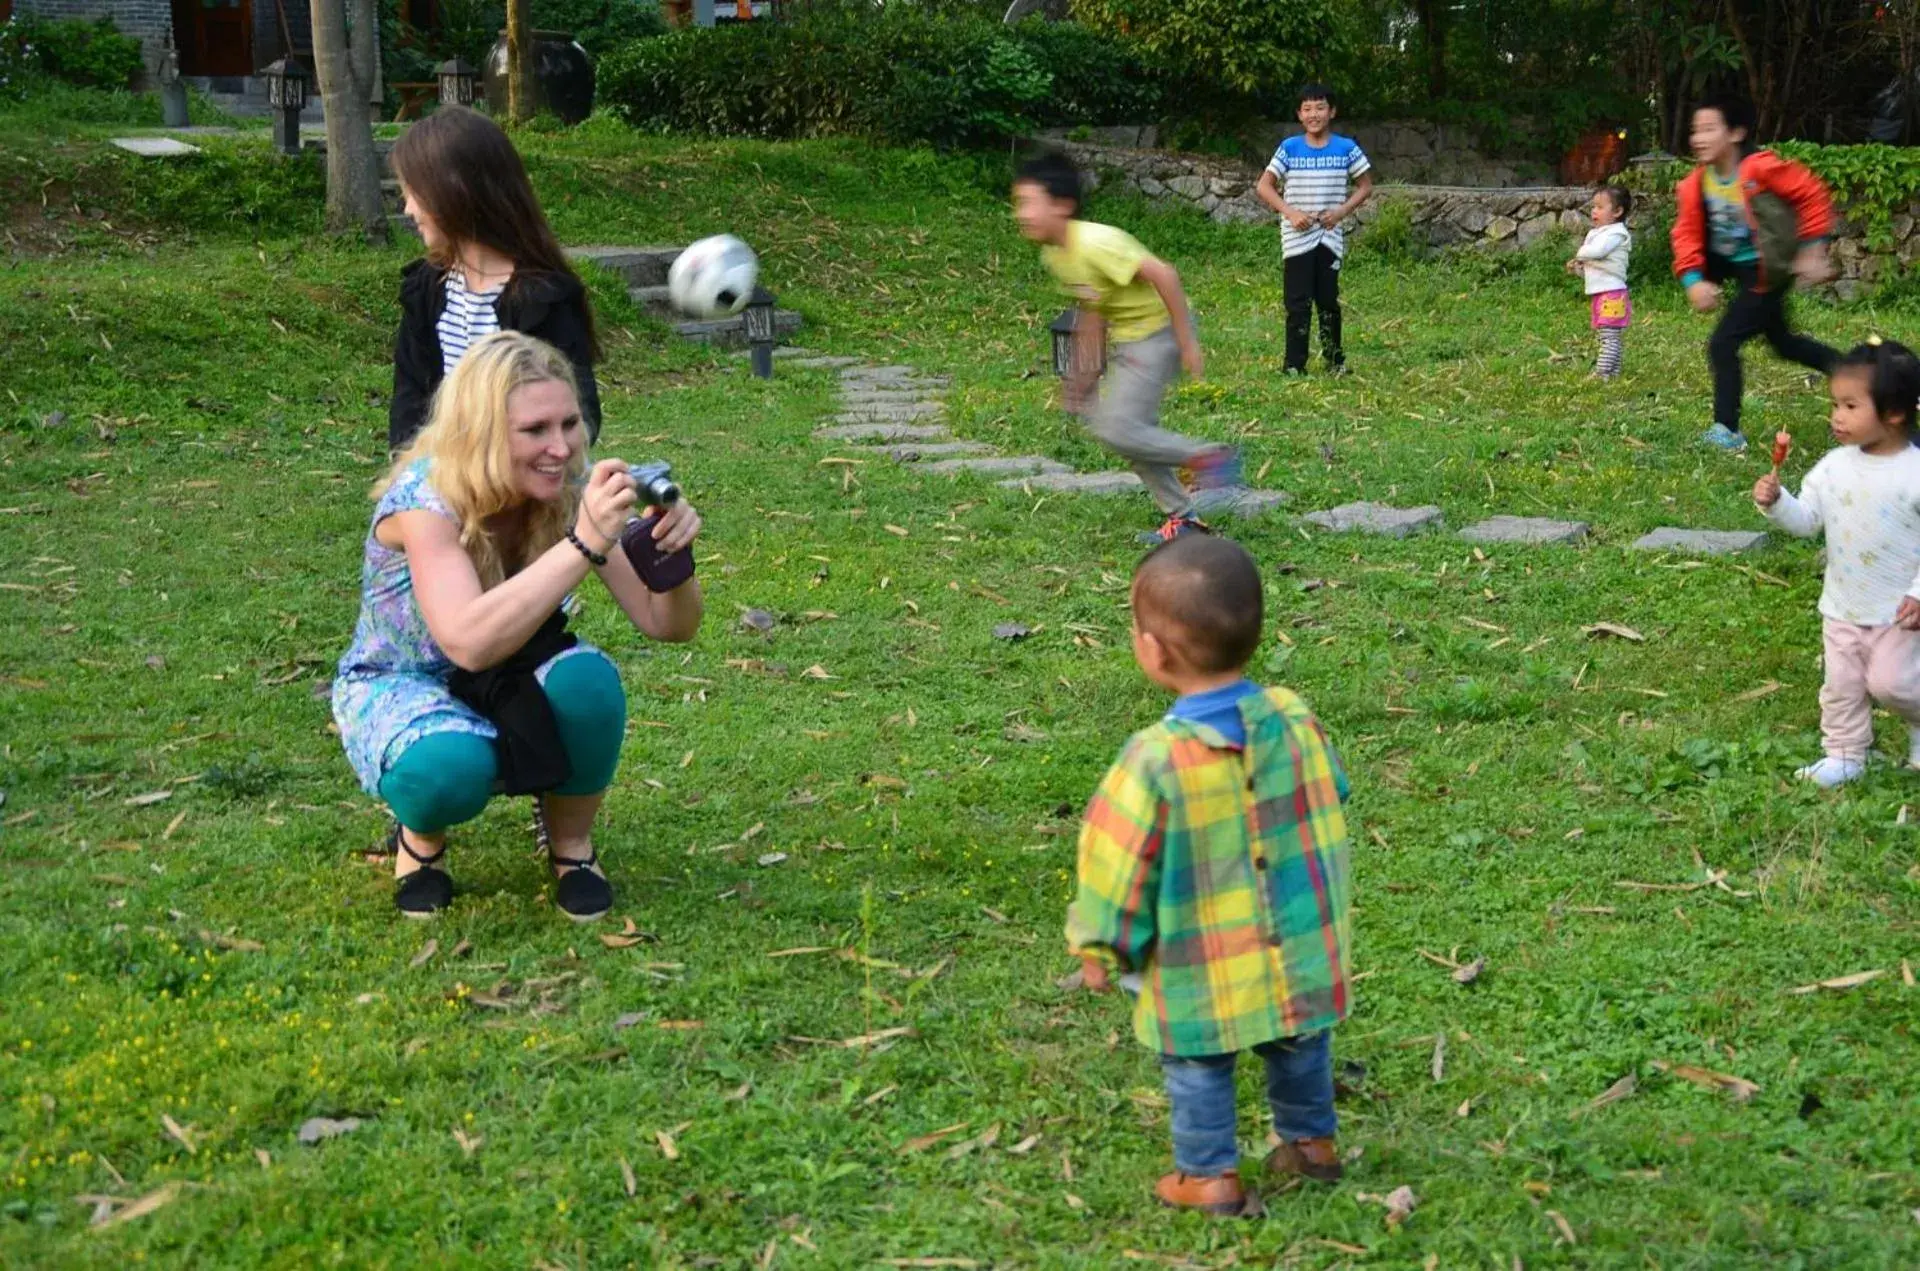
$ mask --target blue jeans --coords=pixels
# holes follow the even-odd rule
[[[1237,1054],[1196,1058],[1160,1056],[1171,1110],[1175,1167],[1184,1174],[1212,1177],[1238,1166],[1234,1076]],[[1265,1063],[1267,1097],[1276,1134],[1285,1141],[1333,1137],[1336,1128],[1329,1030],[1265,1043],[1252,1049]]]

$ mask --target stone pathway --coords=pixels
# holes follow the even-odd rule
[[[814,430],[815,440],[846,444],[853,450],[942,475],[972,474],[999,478],[997,485],[1026,492],[1114,496],[1143,494],[1142,482],[1130,471],[1081,472],[1041,455],[1005,455],[989,444],[957,438],[940,420],[946,413],[941,391],[949,385],[948,377],[923,374],[909,365],[874,365],[857,358],[822,355],[794,347],[777,350],[784,366],[837,371],[840,403],[832,422]],[[1304,521],[1326,531],[1403,538],[1444,527],[1444,512],[1432,504],[1406,508],[1359,500],[1302,516]],[[1565,545],[1585,542],[1592,528],[1584,521],[1497,515],[1458,530],[1458,538],[1482,544]],[[1633,542],[1633,549],[1705,555],[1729,555],[1755,550],[1768,540],[1762,531],[1724,531],[1662,527]],[[1237,489],[1196,494],[1196,509],[1202,516],[1258,516],[1286,503],[1288,495],[1278,490]]]
[[[1041,455],[1005,455],[992,445],[958,438],[941,422],[946,408],[940,392],[950,385],[947,377],[925,374],[908,365],[873,365],[854,358],[831,357],[794,350],[784,366],[836,370],[839,378],[839,404],[832,423],[814,430],[818,441],[852,444],[850,448],[942,476],[975,475],[999,478],[997,485],[1033,493],[1071,493],[1103,496],[1144,494],[1140,480],[1129,471],[1078,472],[1068,465]],[[1204,515],[1257,516],[1287,501],[1282,491],[1242,489],[1206,492],[1195,497],[1196,509]]]

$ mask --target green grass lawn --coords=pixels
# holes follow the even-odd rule
[[[297,236],[310,211],[223,217],[248,188],[121,208],[89,199],[191,183],[105,157],[84,128],[45,153],[0,121],[0,192],[18,247],[0,275],[0,1095],[0,1264],[24,1266],[856,1266],[930,1258],[977,1266],[1904,1267],[1920,1262],[1915,1048],[1918,779],[1890,763],[1847,792],[1822,796],[1789,778],[1817,752],[1819,568],[1812,545],[1780,544],[1737,562],[1647,557],[1624,546],[1652,526],[1753,527],[1747,491],[1765,461],[1704,454],[1707,323],[1648,278],[1619,385],[1589,385],[1585,305],[1551,251],[1502,269],[1355,258],[1346,281],[1351,379],[1282,382],[1275,235],[1100,204],[1182,268],[1200,313],[1210,372],[1170,406],[1174,427],[1244,444],[1251,467],[1307,511],[1356,498],[1441,505],[1455,527],[1495,511],[1591,520],[1586,547],[1474,549],[1444,534],[1399,542],[1312,533],[1285,516],[1237,527],[1269,580],[1270,637],[1254,670],[1315,704],[1355,776],[1358,1010],[1336,1037],[1349,1182],[1272,1196],[1265,1221],[1221,1226],[1148,1203],[1170,1149],[1156,1066],[1131,1040],[1122,1002],[1059,989],[1077,810],[1124,737],[1164,706],[1127,655],[1125,588],[1145,499],[1040,498],[849,456],[808,436],[833,407],[832,374],[784,369],[771,383],[664,335],[599,276],[608,455],[669,458],[705,516],[706,626],[692,646],[648,647],[590,586],[583,628],[624,666],[633,728],[598,839],[637,943],[560,919],[516,802],[454,833],[455,908],[430,926],[395,917],[388,863],[364,858],[386,823],[346,769],[321,690],[351,631],[404,248],[366,252]],[[762,250],[768,284],[808,318],[807,345],[946,373],[955,433],[1092,467],[1113,465],[1049,404],[1044,325],[1059,306],[979,163],[860,147],[666,141],[599,126],[525,141],[542,195],[567,242],[669,242],[732,229]],[[1756,348],[1750,431],[1795,431],[1794,483],[1825,445],[1824,396]],[[1914,308],[1801,304],[1800,319],[1830,343],[1913,330]],[[157,1210],[95,1230],[91,1198],[159,1195]],[[309,1147],[294,1132],[311,1116],[359,1118],[358,1130]],[[1745,1101],[1683,1079],[1689,1065],[1754,1083]],[[1396,1231],[1377,1199],[1405,1184],[1421,1203]],[[1250,1153],[1265,1133],[1248,1076],[1241,1123]],[[1852,990],[1786,991],[1868,969],[1886,973]],[[737,623],[747,606],[780,615],[767,636]],[[1436,958],[1486,962],[1464,988]],[[1599,621],[1635,628],[1639,643],[1583,633]],[[1590,1106],[1627,1075],[1631,1096]]]

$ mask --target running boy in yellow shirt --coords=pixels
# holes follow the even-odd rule
[[[1094,436],[1129,462],[1167,519],[1159,530],[1141,537],[1156,542],[1209,529],[1196,515],[1192,493],[1180,482],[1178,468],[1189,467],[1200,491],[1240,486],[1240,454],[1231,446],[1193,440],[1159,427],[1160,403],[1183,369],[1196,378],[1203,372],[1203,360],[1179,274],[1124,230],[1079,219],[1082,177],[1070,159],[1052,151],[1030,159],[1019,168],[1013,184],[1014,215],[1022,235],[1041,246],[1042,261],[1079,305],[1075,365],[1091,369],[1068,377],[1066,407],[1084,418]],[[1095,380],[1105,381],[1095,402]],[[1105,352],[1105,375],[1097,369]]]

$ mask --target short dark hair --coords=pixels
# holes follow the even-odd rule
[[[1632,206],[1632,194],[1625,186],[1616,183],[1602,187],[1600,193],[1607,196],[1623,221],[1630,214]]]
[[[1338,109],[1334,91],[1324,83],[1316,81],[1309,81],[1301,86],[1298,96],[1298,102],[1302,104],[1309,101],[1325,101],[1329,107]]]
[[[1139,562],[1133,576],[1133,600],[1136,623],[1173,647],[1199,673],[1216,674],[1246,666],[1259,646],[1264,621],[1262,583],[1255,561],[1243,547],[1229,539],[1213,535],[1187,534],[1156,547]]]
[[[1704,99],[1696,105],[1695,112],[1702,110],[1713,110],[1720,114],[1726,127],[1730,129],[1738,128],[1744,130],[1743,147],[1750,148],[1756,144],[1757,117],[1753,104],[1744,98],[1733,94],[1715,94]]]
[[[1042,150],[1031,155],[1020,164],[1015,173],[1013,184],[1031,183],[1039,186],[1052,198],[1071,201],[1077,213],[1083,197],[1083,180],[1078,166],[1065,154],[1056,150]]]
[[[1897,416],[1910,439],[1916,436],[1916,421],[1920,416],[1920,360],[1905,344],[1876,339],[1855,347],[1839,358],[1833,369],[1833,376],[1845,371],[1862,371],[1868,378],[1870,395],[1877,416],[1884,421]]]

